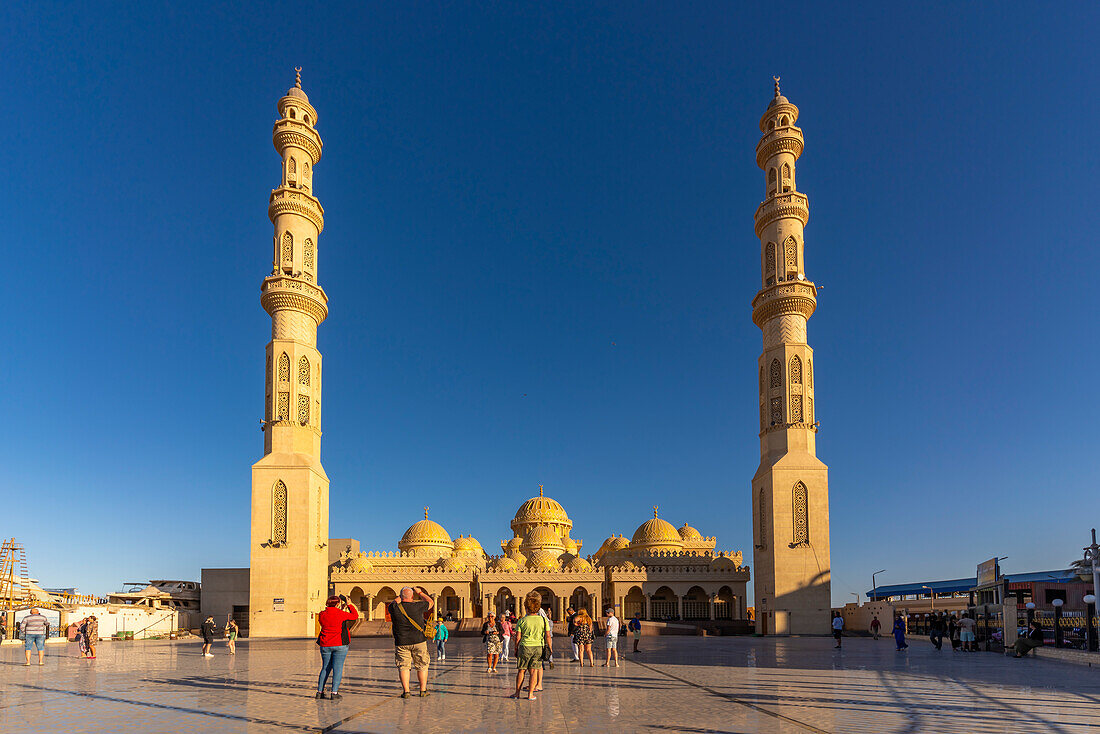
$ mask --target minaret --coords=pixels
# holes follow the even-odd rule
[[[780,93],[779,80],[776,76],[774,97],[759,122],[763,135],[756,147],[757,165],[765,171],[766,197],[755,212],[755,231],[761,242],[762,287],[752,302],[754,323],[763,330],[763,352],[759,360],[759,393],[761,461],[752,484],[754,535],[754,584],[757,632],[768,634],[827,634],[831,609],[829,521],[827,467],[816,457],[813,353],[807,342],[807,321],[816,308],[816,287],[805,275],[804,228],[808,220],[808,198],[796,188],[795,163],[805,147],[801,129],[795,126],[800,111]]]
[[[261,284],[261,305],[272,318],[271,340],[266,350],[264,457],[252,466],[250,597],[250,637],[313,636],[315,632],[314,614],[323,607],[327,593],[328,537],[328,479],[320,461],[322,365],[317,345],[317,327],[327,316],[327,296],[318,283],[318,239],[323,227],[323,208],[312,192],[312,172],[322,153],[322,141],[315,128],[318,116],[301,87],[300,68],[295,85],[278,102],[279,120],[274,124],[273,143],[281,158],[281,183],[270,195],[268,214],[274,227],[272,272]]]

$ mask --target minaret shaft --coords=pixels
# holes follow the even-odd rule
[[[277,103],[280,116],[273,129],[273,143],[282,160],[280,185],[271,192],[268,213],[274,229],[272,272],[261,285],[261,304],[271,317],[271,339],[266,350],[264,434],[264,457],[252,468],[252,516],[250,582],[250,636],[301,636],[313,634],[313,618],[327,595],[328,480],[320,461],[322,361],[317,345],[317,329],[327,315],[327,296],[318,283],[319,236],[323,228],[323,207],[312,193],[313,169],[321,157],[322,141],[315,128],[317,114],[302,89],[299,82]]]
[[[801,129],[795,126],[799,110],[779,93],[777,79],[775,97],[759,123],[763,135],[757,146],[757,164],[764,170],[766,197],[755,213],[755,231],[761,242],[761,289],[753,300],[753,320],[763,332],[763,350],[758,362],[761,463],[753,481],[754,581],[758,632],[812,634],[827,632],[830,608],[830,575],[827,467],[816,458],[816,411],[814,401],[814,356],[807,339],[807,321],[816,308],[817,287],[805,276],[804,229],[808,221],[808,198],[796,188],[796,163],[805,145]]]

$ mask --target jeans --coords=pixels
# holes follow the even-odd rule
[[[943,633],[938,630],[932,630],[930,633],[930,641],[937,649],[941,649],[942,645]]]
[[[511,639],[510,636],[504,636],[502,643],[503,644],[502,653],[500,660],[504,661],[508,660],[509,654],[510,643]]]
[[[320,647],[322,665],[318,681],[318,692],[323,692],[326,681],[331,673],[332,677],[331,693],[337,693],[342,679],[344,662],[349,649],[347,645],[342,646]]]
[[[437,656],[439,658],[445,657],[445,648],[446,640],[436,640]]]

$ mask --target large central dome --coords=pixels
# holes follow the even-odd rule
[[[556,530],[561,529],[567,531],[572,528],[572,523],[563,507],[557,501],[544,496],[542,487],[540,484],[540,495],[528,500],[521,505],[511,523],[512,530],[518,536],[525,536],[528,530],[540,525],[548,526]],[[559,531],[559,535],[564,536],[568,533],[563,533]]]

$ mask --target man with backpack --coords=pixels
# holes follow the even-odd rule
[[[420,691],[420,698],[428,696],[427,681],[430,658],[427,646],[428,636],[424,622],[425,617],[433,608],[434,602],[422,587],[403,587],[400,592],[400,598],[389,604],[389,609],[395,648],[395,662],[398,669],[403,692],[401,698],[410,698],[410,670],[416,668]],[[414,594],[419,595],[421,601],[414,601]],[[434,629],[430,637],[434,638]]]

